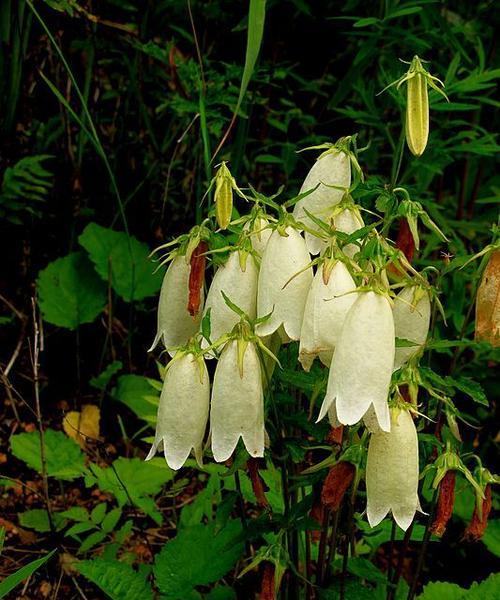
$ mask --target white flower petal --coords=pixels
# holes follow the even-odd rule
[[[323,279],[323,265],[317,270],[307,298],[300,338],[299,361],[307,372],[317,355],[326,366],[330,366],[335,346],[339,339],[342,326],[349,310],[357,298],[356,287],[355,283],[346,267],[341,261],[337,261],[332,270],[327,285]]]
[[[387,298],[374,292],[362,292],[347,314],[333,358],[324,403],[329,406],[332,400],[336,398],[337,415],[340,422],[347,425],[355,425],[364,415],[372,404],[381,428],[387,431],[390,427],[389,414],[387,403],[395,349],[394,326],[391,307]]]
[[[268,241],[271,235],[272,231],[270,228],[265,227],[270,224],[267,219],[263,218],[256,218],[253,224],[252,230],[253,232],[250,238],[251,244],[253,249],[261,256],[262,256]],[[243,229],[247,231],[250,229],[248,222]]]
[[[154,341],[149,351],[153,350],[161,339],[171,357],[177,347],[185,345],[190,338],[195,334],[199,327],[202,311],[192,318],[188,310],[190,265],[184,256],[176,256],[171,262],[165,274],[160,293],[157,317],[157,333]],[[203,289],[202,291],[202,302],[203,306]]]
[[[261,336],[269,335],[278,330],[282,324],[287,336],[293,340],[299,339],[307,295],[313,278],[312,267],[308,267],[310,257],[303,238],[293,227],[287,227],[286,232],[287,236],[281,236],[277,230],[273,231],[263,255],[258,284],[257,309],[257,316],[261,317],[272,313],[269,319],[257,326],[257,333]]]
[[[243,377],[240,376],[238,364],[238,344],[237,340],[231,340],[223,349],[216,368],[212,392],[211,412],[210,416],[213,454],[216,462],[223,462],[231,456],[241,436],[249,454],[254,457],[262,457],[264,453],[264,414],[262,380],[260,362],[254,344],[250,342],[246,348],[243,359]]]
[[[183,464],[193,449],[197,460],[201,465],[202,445],[208,419],[210,390],[209,376],[203,358],[197,359],[192,354],[188,353],[173,361],[166,372],[159,404],[157,424],[154,443],[146,459],[151,459],[162,446],[167,463],[173,469],[177,471]]]
[[[258,268],[252,256],[248,256],[245,267],[245,272],[241,269],[238,252],[232,252],[225,265],[221,266],[216,272],[208,292],[205,307],[205,315],[210,308],[211,341],[214,342],[226,333],[230,333],[234,326],[239,322],[240,318],[225,302],[222,292],[235,304],[240,308],[253,320],[256,315],[256,308],[258,273]],[[202,340],[202,347],[206,348],[208,344],[207,340]]]
[[[382,431],[372,434],[368,450],[366,473],[367,501],[367,515],[370,526],[375,527],[391,510],[396,522],[402,529],[406,530],[412,521],[419,505],[418,496],[418,479],[419,475],[418,454],[418,439],[413,419],[408,411],[394,408],[391,412],[391,432]]]
[[[328,153],[317,160],[307,175],[301,188],[300,194],[312,189],[319,184],[318,188],[295,205],[293,215],[296,219],[314,230],[319,229],[307,216],[304,209],[318,218],[328,222],[332,207],[340,202],[345,192],[351,186],[351,169],[349,157],[343,152]],[[309,250],[312,254],[318,254],[321,248],[321,240],[310,234],[306,234],[306,243]],[[342,189],[336,189],[327,185],[337,186]]]
[[[410,286],[402,289],[396,297],[393,312],[396,337],[416,342],[417,346],[396,348],[395,354],[394,369],[398,369],[410,359],[413,355],[417,353],[421,346],[425,343],[429,329],[431,311],[430,298],[428,292],[418,286]]]

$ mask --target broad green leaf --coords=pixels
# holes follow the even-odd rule
[[[103,309],[106,303],[106,286],[96,274],[89,259],[82,252],[75,252],[54,261],[39,273],[37,283],[40,308],[44,319],[48,322],[58,326],[70,329],[76,329],[81,324],[93,322]]]
[[[240,522],[236,520],[229,520],[223,529],[215,534],[215,523],[202,524],[182,529],[172,541],[167,542],[160,553],[156,556],[154,570],[157,586],[168,600],[184,600],[186,592],[199,585],[206,585],[219,580],[231,570],[244,551],[244,544],[238,540],[242,530]]]
[[[153,594],[150,585],[144,576],[136,571],[130,566],[124,563],[113,560],[105,560],[101,558],[96,559],[76,562],[73,565],[80,573],[100,588],[107,596],[113,600],[153,600]]]
[[[90,517],[92,522],[97,525],[101,522],[106,514],[107,508],[107,504],[103,502],[95,506],[91,512]]]
[[[78,444],[63,433],[52,429],[47,429],[44,434],[46,463],[48,476],[64,480],[72,480],[83,475],[85,469],[84,462],[84,456]],[[12,436],[10,442],[13,455],[24,462],[31,468],[41,473],[42,466],[41,457],[40,437],[38,430],[28,433],[22,433]]]
[[[146,462],[138,458],[129,459],[120,457],[109,466],[104,468],[92,463],[90,465],[90,470],[86,477],[86,486],[97,485],[101,491],[113,494],[121,507],[131,501],[159,524],[162,520],[161,513],[157,510],[154,502],[151,497],[159,493],[163,485],[173,478],[173,471],[169,469],[164,460],[159,457]]]
[[[466,590],[458,585],[453,583],[445,582],[431,582],[424,587],[423,593],[418,596],[418,600],[462,600],[466,598]]]
[[[226,586],[219,586],[214,588],[206,595],[205,600],[236,600],[236,594],[233,589]]]
[[[23,567],[16,572],[4,579],[0,584],[0,598],[4,598],[12,590],[19,584],[34,573],[37,569],[49,560],[52,555],[57,551],[55,549],[47,554],[47,555],[28,564]]]
[[[19,514],[19,522],[22,527],[33,529],[38,532],[49,532],[51,529],[47,510],[43,509],[32,509]],[[61,513],[52,513],[52,521],[57,531],[65,525],[65,520]]]
[[[88,252],[97,272],[105,282],[111,281],[111,285],[116,293],[128,302],[140,300],[146,297],[154,295],[160,288],[162,280],[162,274],[161,270],[155,273],[155,267],[149,258],[150,250],[146,245],[140,242],[133,236],[128,236],[124,233],[103,227],[94,223],[89,223],[79,238],[79,243]]]
[[[122,515],[122,510],[119,508],[114,508],[106,515],[101,524],[101,529],[107,533],[113,532],[115,528]]]
[[[103,542],[107,534],[104,532],[99,530],[92,533],[87,537],[85,539],[81,544],[77,552],[80,554],[87,552],[102,542]]]
[[[487,528],[482,538],[482,541],[486,546],[491,553],[500,558],[500,519],[491,519],[488,523]]]
[[[155,425],[159,399],[159,395],[155,390],[148,378],[142,376],[129,374],[120,376],[117,381],[116,387],[112,390],[111,395],[114,399],[119,401],[127,406],[140,418],[151,424]]]
[[[67,510],[60,513],[64,518],[70,519],[76,521],[89,521],[90,515],[89,517],[88,511],[82,507],[78,507],[74,506],[76,507],[71,507]]]

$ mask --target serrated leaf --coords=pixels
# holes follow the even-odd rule
[[[92,264],[84,254],[79,251],[53,261],[43,270],[38,275],[37,285],[40,307],[44,320],[55,325],[71,329],[75,329],[82,324],[93,322],[102,311],[106,303],[106,286],[96,274]]]
[[[104,390],[113,376],[122,369],[123,365],[122,361],[113,361],[97,376],[91,378],[89,382],[91,386],[95,388],[100,390]]]
[[[77,562],[72,565],[84,576],[91,581],[113,600],[152,600],[153,598],[151,587],[144,576],[136,571],[130,566],[118,561],[95,558],[97,559]]]
[[[149,258],[150,250],[146,245],[140,242],[134,236],[129,236],[125,233],[106,228],[91,222],[79,237],[79,243],[88,252],[97,272],[105,282],[111,281],[111,286],[118,295],[128,302],[140,300],[146,297],[156,294],[161,285],[163,273],[161,269],[154,273],[155,267]]]
[[[85,469],[83,453],[77,443],[69,438],[63,432],[47,429],[44,435],[47,472],[48,476],[64,480],[72,480],[83,475]],[[22,433],[12,436],[10,442],[13,455],[23,461],[31,468],[41,473],[42,468],[41,457],[40,438],[38,430],[28,433]]]
[[[92,530],[96,528],[95,524],[89,521],[90,522],[81,522],[77,523],[68,529],[64,534],[71,537],[77,536],[82,533],[85,533]]]
[[[122,515],[122,510],[119,508],[114,508],[107,514],[101,524],[101,529],[107,533],[112,532],[115,528]]]
[[[489,406],[488,400],[480,384],[466,377],[462,376],[454,378],[449,376],[445,378],[446,383],[471,397],[476,402],[485,406]]]
[[[77,521],[81,521],[83,522],[89,520],[89,516],[88,511],[82,507],[78,507],[74,506],[76,507],[72,507],[65,511],[63,511],[59,514],[65,518]]]
[[[107,534],[102,531],[95,531],[88,536],[81,544],[78,550],[78,554],[82,554],[88,551],[93,548],[99,544],[105,539]]]
[[[237,541],[242,531],[240,522],[236,520],[229,520],[224,528],[215,535],[215,523],[202,524],[182,529],[172,541],[167,542],[155,560],[154,570],[157,586],[168,600],[184,600],[186,591],[198,585],[206,585],[221,579],[234,565],[241,556],[245,548],[241,541]]]
[[[121,457],[112,462],[112,466],[104,468],[92,463],[90,465],[90,472],[86,477],[87,486],[96,484],[101,491],[112,493],[117,500],[120,507],[131,501],[159,524],[163,521],[161,514],[156,508],[155,503],[151,497],[160,492],[164,484],[173,478],[173,471],[169,469],[164,460],[160,458],[155,458],[147,462],[137,458],[128,459]]]
[[[159,400],[159,394],[156,394],[154,388],[151,384],[149,379],[145,377],[136,375],[123,375],[118,378],[116,387],[112,390],[111,395],[114,399],[119,401],[127,406],[140,418],[151,424],[155,424]]]
[[[43,509],[32,509],[19,514],[19,522],[21,526],[43,533],[51,531],[47,510]],[[52,521],[57,531],[64,526],[65,520],[61,513],[52,513]]]
[[[107,504],[103,502],[94,507],[92,511],[91,512],[90,517],[92,522],[97,525],[98,524],[103,520],[106,514],[107,508]]]

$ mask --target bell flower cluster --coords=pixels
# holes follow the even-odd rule
[[[172,359],[167,368],[159,405],[156,437],[148,459],[162,448],[169,466],[178,470],[192,451],[199,463],[208,446],[217,463],[230,459],[240,440],[251,457],[263,457],[266,443],[266,394],[280,344],[295,341],[299,344],[298,361],[307,372],[317,358],[330,373],[317,421],[327,416],[333,427],[366,425],[369,438],[366,474],[368,520],[373,527],[390,512],[403,530],[409,526],[418,507],[418,442],[413,416],[417,405],[404,404],[398,390],[405,372],[416,364],[428,335],[431,307],[431,289],[425,278],[411,267],[402,254],[372,226],[367,228],[351,193],[363,175],[349,145],[350,137],[328,147],[310,170],[297,197],[280,205],[251,188],[253,205],[249,213],[229,222],[233,188],[242,196],[226,165],[216,183],[216,215],[166,247],[174,247],[165,258],[169,265],[163,280],[158,311],[158,330],[153,347],[161,341]],[[404,276],[391,283],[390,265],[396,261],[406,267]],[[192,306],[200,307],[194,315]]]

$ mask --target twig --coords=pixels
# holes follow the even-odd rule
[[[35,402],[35,408],[40,440],[40,452],[43,487],[48,518],[51,532],[55,532],[51,509],[48,482],[46,454],[45,442],[40,401],[39,368],[39,356],[41,351],[43,351],[43,338],[38,318],[36,301],[34,297],[31,298],[34,335],[31,360],[32,360],[33,379]]]

